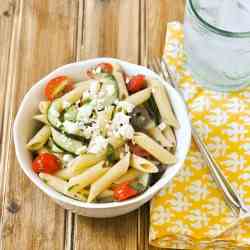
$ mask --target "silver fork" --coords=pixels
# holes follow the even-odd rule
[[[222,192],[226,203],[232,210],[236,215],[243,215],[250,212],[250,211],[231,184],[226,178],[218,166],[215,160],[209,151],[206,145],[202,140],[194,127],[191,124],[192,137],[200,151],[204,161],[205,161],[208,166],[212,176],[215,182]],[[164,59],[160,60],[159,58],[152,58],[149,63],[149,67],[159,74],[176,89],[179,94],[183,97],[182,93],[179,88],[177,84],[171,75],[168,65]]]

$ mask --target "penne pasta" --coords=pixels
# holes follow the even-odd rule
[[[147,83],[148,81],[149,86],[152,86],[152,92],[157,105],[163,121],[164,122],[169,125],[175,127],[173,128],[177,128],[179,127],[179,123],[174,114],[171,106],[169,100],[167,93],[164,86],[159,83],[158,80],[151,78],[147,78]]]
[[[102,199],[110,197],[112,197],[114,193],[114,191],[109,189],[104,191],[98,195],[98,198]]]
[[[114,77],[118,85],[119,92],[119,96],[120,100],[122,100],[128,97],[129,95],[128,96],[128,91],[125,83],[124,80],[122,73],[118,71],[114,71],[113,74]]]
[[[147,151],[158,160],[162,163],[165,164],[172,164],[176,162],[176,157],[151,138],[145,134],[140,132],[136,132],[134,136],[134,142]]]
[[[146,89],[139,91],[125,99],[125,101],[130,103],[136,106],[137,106],[143,103],[149,99],[151,95],[151,90],[152,92],[151,88],[146,88]]]
[[[45,125],[46,126],[43,126],[31,140],[26,145],[29,150],[38,150],[42,148],[48,140],[51,134],[51,131],[49,126]]]
[[[166,127],[163,131],[163,133],[166,138],[171,145],[171,147],[175,147],[176,145],[176,138],[172,128],[170,126],[166,126]]]
[[[131,159],[131,161],[130,166],[142,172],[149,173],[155,173],[159,172],[159,169],[150,161],[146,159],[141,157],[134,154],[132,154]]]
[[[163,147],[168,149],[172,147],[173,146],[171,142],[171,141],[168,140],[163,134],[161,130],[157,127],[154,127],[147,129],[148,134],[163,146]]]
[[[82,173],[84,170],[92,166],[105,159],[105,153],[100,153],[98,154],[87,154],[81,155],[76,158],[75,158],[68,164],[67,168],[61,170],[56,173],[56,176],[60,177],[60,178],[68,180],[68,179],[72,178],[72,177]]]
[[[92,79],[91,80],[83,81],[77,84],[77,87],[63,96],[61,98],[62,101],[68,103],[69,105],[75,102],[81,97],[83,92],[89,89],[90,84],[94,81],[97,81]]]
[[[48,110],[48,108],[50,105],[50,101],[41,101],[39,104],[39,110],[42,114],[46,114]]]
[[[75,193],[88,186],[94,182],[99,178],[105,173],[108,171],[108,168],[104,168],[103,165],[104,165],[104,161],[102,161],[100,162],[94,166],[89,168],[86,170],[81,174],[73,177],[69,180],[69,184],[71,191],[71,192]]]
[[[113,183],[117,185],[118,184],[120,184],[127,181],[131,181],[139,177],[142,173],[136,169],[134,168],[129,168],[127,172],[118,179],[113,182]]]
[[[78,193],[74,194],[68,191],[69,185],[66,181],[64,181],[59,178],[52,175],[50,175],[45,173],[41,173],[40,172],[39,177],[46,182],[46,184],[50,186],[58,192],[62,193],[63,194],[72,198],[77,199],[82,201],[86,201],[86,196],[82,193]]]
[[[49,124],[47,119],[47,115],[45,114],[41,114],[33,116],[33,120],[34,119],[48,125]]]
[[[99,194],[109,188],[115,180],[116,180],[126,173],[128,169],[130,160],[130,153],[128,153],[125,157],[118,162],[107,172],[95,182],[90,186],[90,192],[88,198],[88,202],[90,202],[94,200]]]
[[[113,110],[114,110],[114,107],[112,106],[107,107],[105,110],[103,110],[98,112],[97,117],[97,123],[100,129],[102,134],[105,135],[107,134],[108,124],[111,119]]]
[[[57,172],[56,175],[61,178],[66,180],[81,173],[82,173],[82,171],[89,167],[94,165],[103,160],[106,158],[106,150],[103,151],[97,154],[89,154],[81,155],[76,158],[69,163],[68,167]],[[124,140],[119,137],[110,137],[108,140],[111,145],[115,148],[117,148],[123,145],[124,144]]]

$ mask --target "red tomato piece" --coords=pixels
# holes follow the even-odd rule
[[[113,198],[116,200],[120,201],[125,200],[132,197],[137,195],[138,194],[137,190],[135,190],[132,186],[131,187],[129,182],[124,182],[117,186],[114,190]]]
[[[74,83],[72,79],[67,76],[58,76],[58,77],[51,79],[47,84],[44,91],[45,95],[48,99],[49,100],[53,100],[56,98],[61,96],[69,91],[73,89],[73,85]]]
[[[33,160],[32,165],[32,169],[37,173],[43,172],[45,173],[52,174],[59,170],[61,166],[60,161],[55,155],[48,153],[41,153]]]
[[[101,63],[97,65],[96,68],[101,68],[101,70],[104,74],[105,73],[111,74],[113,70],[113,66],[109,63]]]
[[[138,75],[131,77],[131,78],[127,86],[128,90],[130,93],[134,93],[139,91],[145,88],[146,86],[146,82],[145,77],[146,76],[138,74],[140,75]]]

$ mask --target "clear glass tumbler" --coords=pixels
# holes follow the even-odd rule
[[[191,71],[195,79],[201,84],[208,88],[221,91],[230,91],[239,89],[250,84],[250,0],[187,0],[184,24],[184,46],[187,57],[187,66]]]

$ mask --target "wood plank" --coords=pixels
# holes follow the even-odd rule
[[[24,95],[33,83],[53,69],[63,64],[67,63],[75,58],[75,49],[74,38],[76,35],[76,24],[77,2],[72,0],[66,1],[62,0],[58,1],[46,0],[41,1],[33,0],[27,1],[21,0],[16,6],[14,17],[14,30],[12,38],[10,56],[4,112],[3,137],[3,146],[1,167],[5,167],[5,177],[3,193],[4,197],[0,202],[2,210],[2,214],[0,228],[1,244],[0,249],[8,250],[17,249],[22,250],[33,249],[46,250],[50,249],[57,250],[62,250],[64,246],[65,212],[32,184],[24,174],[19,166],[15,157],[14,147],[12,141],[12,126],[15,115],[21,101]]]
[[[112,0],[108,1],[92,0],[86,0],[84,5],[82,4],[84,16],[80,26],[78,32],[78,40],[82,44],[78,44],[79,50],[79,59],[89,58],[99,56],[109,56],[116,57],[133,62],[137,63],[139,59],[139,1],[129,0]],[[85,218],[77,215],[75,219],[74,240],[74,250],[101,250],[105,249],[120,250],[133,250],[137,249],[137,227],[138,211],[120,217],[108,219],[101,219]]]
[[[0,96],[0,152],[2,152],[2,135],[3,135],[2,131],[3,125],[4,109],[4,105],[6,94],[7,78],[8,72],[9,58],[12,32],[13,30],[13,22],[14,18],[15,8],[14,2],[11,3],[7,0],[3,0],[2,2],[1,0],[0,11],[0,29],[1,37],[5,38],[4,39],[0,39],[0,85],[1,89]],[[0,200],[2,200],[2,194],[4,178],[0,178]],[[5,168],[4,169],[1,164],[0,171],[0,176],[4,176],[4,172]],[[0,161],[1,163],[1,159],[0,157]],[[1,214],[0,212],[0,216],[1,218]]]
[[[185,0],[141,0],[141,36],[140,34],[141,42],[141,64],[147,65],[148,61],[151,56],[160,56],[162,55],[165,43],[166,26],[167,22],[176,20],[183,21],[184,12],[185,4]],[[148,204],[141,208],[138,220],[138,250],[155,250],[160,249],[148,245],[148,240],[149,218],[149,206]]]

